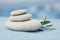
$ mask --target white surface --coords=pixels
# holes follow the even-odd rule
[[[52,28],[53,26],[56,30],[49,31],[45,30],[46,31],[33,32],[20,32],[14,31],[7,29],[5,24],[7,19],[7,18],[0,17],[0,40],[60,40],[60,19],[51,19],[53,25]]]

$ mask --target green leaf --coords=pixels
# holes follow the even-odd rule
[[[53,25],[47,25],[47,27],[51,27]]]
[[[46,28],[46,30],[56,30],[53,28]]]
[[[51,22],[49,21],[42,21],[41,23],[42,25],[49,24]]]
[[[46,21],[47,15],[44,20],[45,21],[41,21],[42,26],[44,29],[43,25],[49,24],[51,21],[47,21],[47,19]],[[49,25],[45,26],[46,31],[47,30],[56,30],[53,28],[49,28],[53,25]]]
[[[41,22],[42,26],[43,25],[50,23],[50,21],[45,20],[47,19],[47,15],[44,20],[44,21]]]

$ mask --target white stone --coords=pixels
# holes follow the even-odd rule
[[[30,14],[24,14],[24,15],[12,16],[9,17],[9,20],[12,21],[23,21],[28,20],[32,18],[32,15]]]
[[[26,31],[35,31],[39,29],[40,29],[41,25],[39,21],[37,20],[28,20],[30,21],[20,22],[15,22],[7,21],[6,25],[8,29],[9,28],[13,30],[17,30]]]
[[[22,9],[20,10],[16,10],[11,12],[10,14],[12,15],[16,15],[23,14],[27,13],[28,10],[26,9]]]

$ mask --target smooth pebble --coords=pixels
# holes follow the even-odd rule
[[[6,25],[8,29],[9,28],[13,30],[17,30],[24,31],[35,31],[39,29],[40,29],[41,25],[39,21],[37,20],[28,20],[30,21],[20,22],[15,22],[7,21]]]
[[[32,16],[31,14],[23,14],[25,15],[14,16],[10,16],[9,19],[11,21],[15,21],[19,22],[27,20],[29,20],[33,17]]]
[[[16,10],[11,12],[10,14],[14,16],[15,15],[17,15],[26,14],[28,10],[26,9],[22,9],[20,10]]]

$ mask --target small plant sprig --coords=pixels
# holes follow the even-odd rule
[[[47,30],[56,30],[50,26],[54,26],[50,24],[51,25],[45,25],[50,23],[52,22],[45,19],[47,19],[47,15],[44,20],[45,21],[41,21],[42,28],[45,28]],[[43,26],[44,24],[45,26],[46,27]],[[50,29],[50,27],[51,27],[51,28]]]

